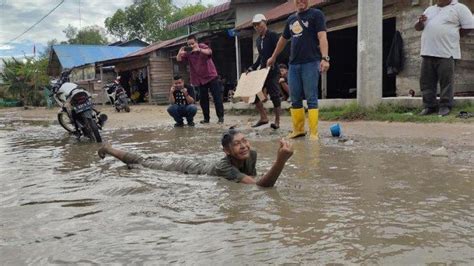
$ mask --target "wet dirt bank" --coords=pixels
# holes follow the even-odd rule
[[[431,153],[443,147],[446,149],[448,157],[452,160],[461,160],[465,163],[474,163],[474,124],[470,123],[408,123],[368,121],[340,122],[345,139],[335,139],[330,136],[329,127],[336,122],[326,121],[320,121],[319,131],[321,138],[320,143],[328,145],[344,145],[348,147],[358,147],[367,149],[384,150],[388,152],[419,153]],[[108,115],[109,119],[106,125],[106,130],[127,129],[172,127],[174,123],[166,110],[167,106],[147,105],[132,106],[131,113],[117,113],[111,106],[98,106],[99,110]],[[279,135],[283,137],[291,130],[291,118],[287,116],[282,116],[281,128],[276,132],[269,128],[268,124],[256,129],[250,127],[259,117],[248,115],[226,115],[224,125],[217,125],[214,110],[211,109],[211,124],[205,126],[199,125],[198,121],[202,119],[202,115],[199,110],[195,118],[197,134],[206,135],[204,131],[198,130],[205,128],[220,128],[225,129],[231,126],[242,128],[264,137],[266,135]],[[57,108],[49,109],[38,107],[40,108],[8,108],[0,109],[0,127],[8,127],[7,121],[34,121],[55,124],[56,120]],[[270,114],[269,118],[274,119]]]
[[[321,137],[319,142],[310,142],[306,137],[293,141],[295,151],[273,189],[261,189],[255,186],[238,184],[213,176],[199,176],[148,169],[130,169],[114,158],[99,159],[96,152],[100,144],[69,136],[55,121],[56,110],[28,109],[0,109],[0,118],[0,260],[0,265],[101,264],[150,265],[162,264],[207,265],[221,264],[234,265],[290,264],[313,265],[467,265],[474,261],[474,209],[472,147],[473,127],[469,124],[410,124],[367,122],[341,123],[345,137],[336,139],[329,136],[330,122],[321,122]],[[210,125],[173,129],[173,123],[162,106],[132,106],[132,113],[116,113],[109,107],[104,108],[110,119],[103,132],[103,138],[122,149],[153,156],[218,160],[223,156],[219,141],[223,130],[232,125],[241,127],[258,153],[257,176],[262,175],[274,162],[278,139],[290,130],[290,117],[283,117],[282,130],[274,131],[266,126],[254,130],[250,126],[257,118],[249,116],[227,116],[225,125],[217,125],[214,115]],[[443,145],[448,156],[434,157],[429,153]]]

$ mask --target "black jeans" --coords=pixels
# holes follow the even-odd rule
[[[224,112],[223,101],[222,88],[217,78],[206,84],[199,86],[200,96],[200,104],[203,114],[205,120],[210,121],[209,108],[209,90],[210,90],[214,101],[216,112],[218,118],[224,118]]]
[[[455,60],[451,58],[425,57],[422,58],[420,82],[420,86],[423,98],[423,103],[425,108],[430,108],[434,109],[438,107],[438,103],[436,97],[438,81],[440,85],[440,97],[439,106],[451,108],[453,106],[454,88],[454,80]]]

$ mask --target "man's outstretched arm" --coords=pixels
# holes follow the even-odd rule
[[[280,147],[278,151],[276,160],[268,172],[259,179],[258,181],[253,178],[249,176],[244,177],[241,181],[241,183],[248,184],[255,184],[262,187],[273,187],[282,171],[287,161],[293,154],[293,149],[291,144],[283,138],[280,142]]]

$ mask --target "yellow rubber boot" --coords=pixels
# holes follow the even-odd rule
[[[310,140],[317,140],[319,139],[318,134],[318,128],[319,114],[319,110],[317,109],[309,109],[308,112],[308,117],[310,133]]]
[[[304,108],[300,108],[296,109],[292,108],[290,111],[292,120],[293,128],[293,132],[291,132],[288,136],[288,138],[295,138],[303,136],[307,135],[306,134],[304,127],[305,121],[305,112]]]

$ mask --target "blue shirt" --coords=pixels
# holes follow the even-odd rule
[[[319,44],[318,33],[326,30],[326,23],[324,15],[321,10],[313,9],[308,9],[308,10],[298,13],[301,21],[304,25],[301,25],[296,14],[291,15],[288,19],[282,36],[288,40],[291,38],[291,45],[290,64],[302,64],[321,60],[321,54]]]

